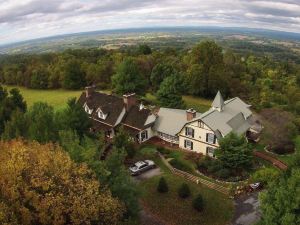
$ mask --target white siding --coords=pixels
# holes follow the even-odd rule
[[[189,140],[193,142],[193,151],[206,155],[206,151],[207,147],[217,148],[218,147],[218,143],[217,139],[215,144],[210,144],[206,142],[206,137],[207,133],[214,133],[209,127],[204,124],[205,125],[201,128],[199,125],[198,121],[196,121],[186,125],[181,131],[179,134],[179,147],[185,149],[187,149],[184,145],[185,140]],[[185,131],[185,127],[188,127],[194,129],[194,137],[186,136]]]

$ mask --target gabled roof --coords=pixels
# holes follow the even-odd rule
[[[146,124],[146,122],[151,115],[152,115],[151,110],[144,108],[140,109],[140,106],[136,105],[134,106],[133,106],[125,116],[123,121],[122,122],[123,125],[139,129],[139,130],[143,130],[152,125],[155,121],[155,120],[150,123]]]
[[[242,134],[250,128],[250,123],[249,125],[248,118],[253,114],[249,109],[250,106],[245,103],[237,97],[224,102],[223,111],[216,110],[218,109],[212,108],[204,113],[199,117],[194,119],[193,121],[201,120],[215,132],[218,131],[224,136],[231,132],[234,132],[238,134]]]
[[[221,91],[218,91],[216,96],[215,97],[215,98],[212,104],[212,107],[217,109],[222,110],[224,106],[224,101],[222,96],[220,92]]]
[[[159,132],[160,132],[174,136],[176,136],[187,122],[188,122],[187,117],[186,110],[177,109],[165,108],[161,108],[158,112],[158,117],[154,126],[154,129]],[[202,114],[198,113],[197,112],[196,117],[198,117]]]
[[[113,127],[116,123],[124,107],[124,106],[122,98],[120,98],[116,96],[103,93],[97,92],[92,93],[90,97],[86,99],[86,95],[84,91],[80,97],[78,101],[79,104],[84,105],[85,103],[88,105],[89,109],[93,109],[93,111],[91,115],[90,116],[95,119],[99,121],[103,122]],[[96,111],[99,107],[103,113],[107,114],[107,116],[105,120],[99,118]]]

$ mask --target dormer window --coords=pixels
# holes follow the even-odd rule
[[[84,108],[85,112],[89,113],[87,114],[92,114],[93,110],[91,108],[90,110],[87,104],[85,104]]]
[[[101,109],[99,107],[97,111],[98,113],[98,118],[105,120],[107,116],[107,114],[103,113]]]

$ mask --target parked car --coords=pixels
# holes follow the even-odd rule
[[[134,165],[129,168],[130,171],[132,176],[138,175],[153,168],[155,168],[155,163],[153,161],[149,160],[145,160],[143,161],[139,161],[134,164]]]

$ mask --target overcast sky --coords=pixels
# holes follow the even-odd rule
[[[0,0],[0,44],[60,34],[88,31],[122,28],[144,27],[167,26],[228,26],[245,27],[264,28],[287,31],[291,31],[300,33],[300,0],[231,0]]]

